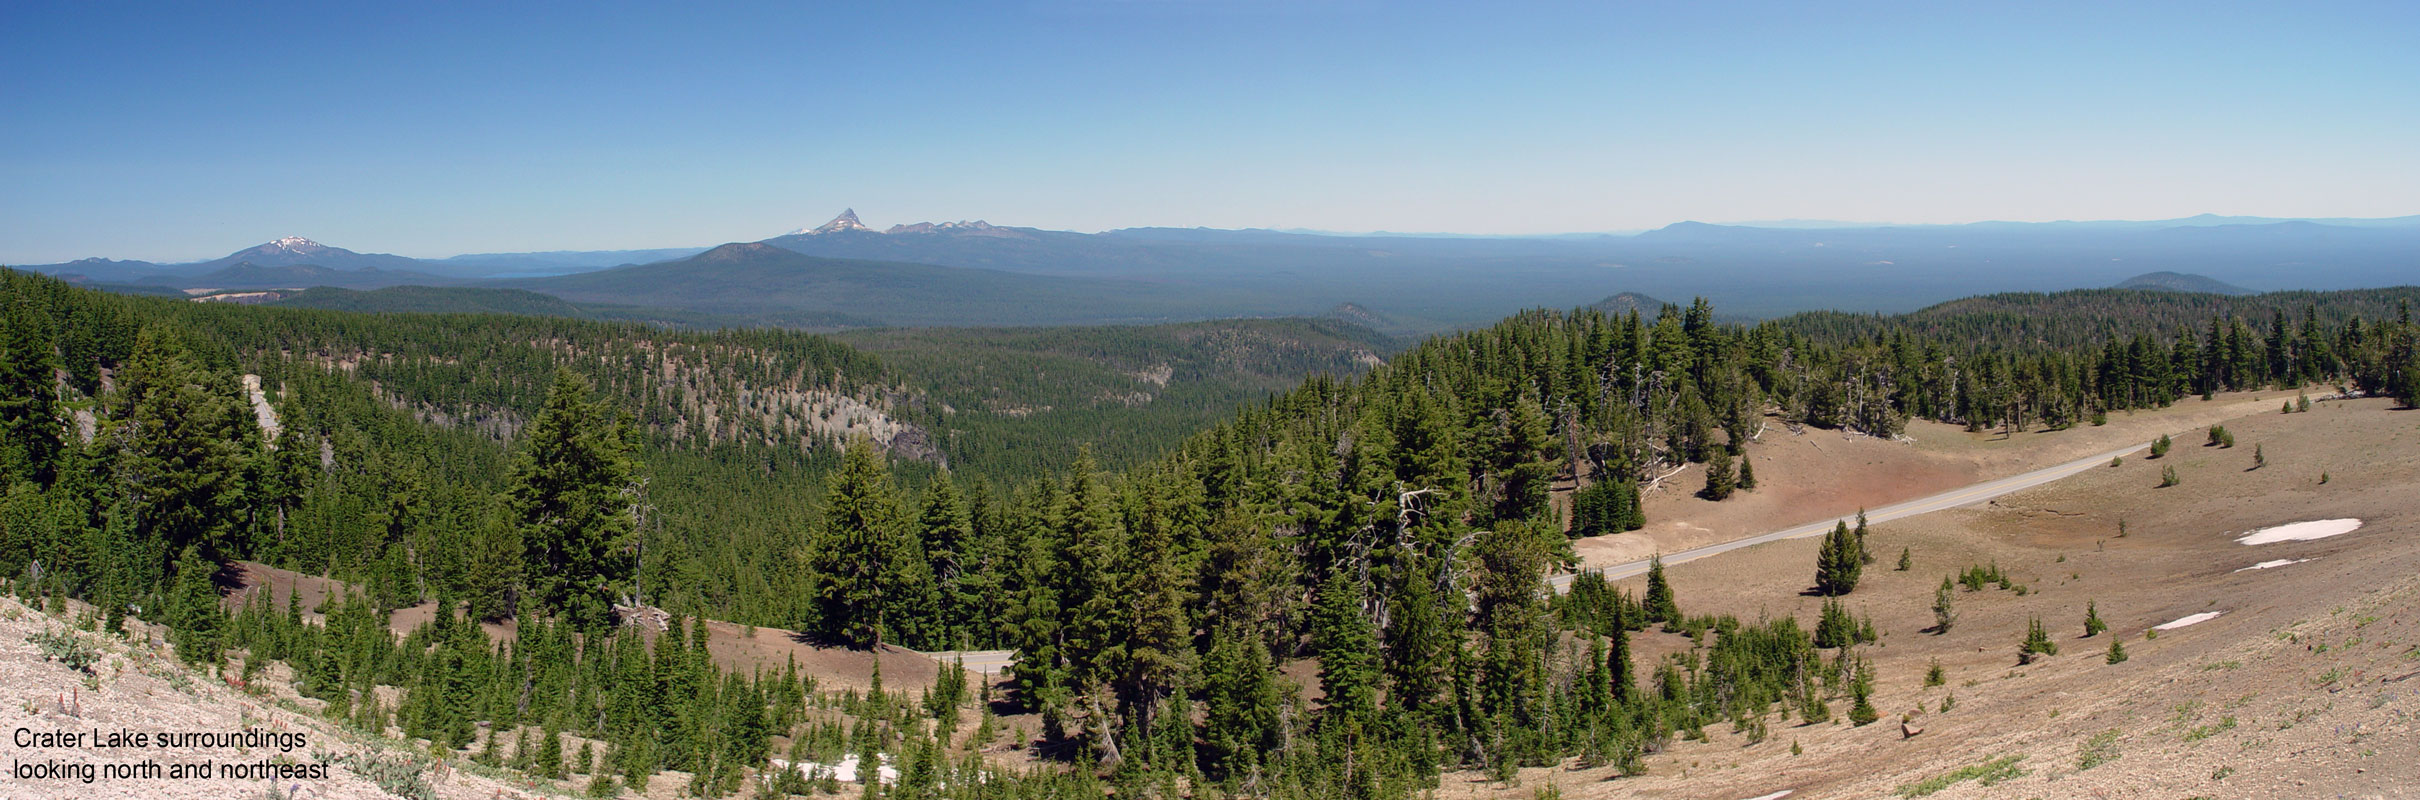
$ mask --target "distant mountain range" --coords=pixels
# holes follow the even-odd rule
[[[895,325],[994,325],[1186,320],[1244,316],[1320,316],[1342,306],[1398,335],[1479,324],[1524,307],[1568,307],[1611,296],[1708,298],[1729,311],[1760,318],[1813,308],[1893,312],[1978,293],[2110,286],[2150,273],[2195,276],[2208,283],[2153,280],[2147,285],[2181,291],[2371,288],[2412,282],[2420,267],[2420,218],[2288,220],[2207,215],[2166,221],[2003,222],[1924,226],[1732,225],[1683,222],[1636,234],[1527,237],[1342,235],[1264,230],[1137,228],[1090,234],[966,221],[900,224],[877,230],[849,210],[827,222],[756,242],[707,248],[471,254],[436,260],[357,252],[289,236],[215,259],[177,264],[90,259],[24,268],[125,291],[298,289],[317,285],[364,290],[407,285],[522,289],[678,324]]]

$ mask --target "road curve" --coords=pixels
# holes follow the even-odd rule
[[[1866,510],[1868,523],[1877,523],[1910,517],[1985,501],[2068,477],[2148,447],[2146,442],[2014,476],[1975,484],[1931,496]],[[1853,516],[1828,518],[1776,531],[1663,555],[1662,560],[1667,566],[1771,542],[1823,535],[1841,521],[1855,522]],[[1648,570],[1650,561],[1642,560],[1588,571],[1601,573],[1609,581],[1642,575]],[[1565,590],[1575,576],[1564,574],[1550,577],[1549,582],[1557,592]]]

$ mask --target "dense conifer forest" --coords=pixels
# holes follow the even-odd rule
[[[2122,291],[1991,299],[1899,317],[1807,315],[1750,326],[1720,324],[1704,301],[1651,314],[1535,311],[1418,344],[1360,375],[1315,376],[1151,455],[958,463],[949,438],[923,434],[938,392],[870,353],[830,338],[777,331],[682,332],[582,320],[257,309],[109,295],[15,272],[0,274],[0,572],[21,595],[90,601],[113,627],[127,614],[169,626],[185,659],[214,668],[282,661],[332,718],[548,776],[579,774],[600,794],[685,771],[690,795],[832,791],[799,777],[764,779],[771,758],[831,763],[848,754],[887,755],[901,778],[866,795],[965,797],[1219,794],[1375,798],[1417,795],[1456,768],[1496,773],[1570,758],[1637,771],[1647,753],[1725,722],[1756,737],[1785,718],[1873,720],[1863,629],[1843,604],[1809,628],[1792,617],[1747,622],[1675,596],[1657,568],[1637,599],[1588,574],[1558,596],[1545,579],[1574,565],[1570,537],[1631,531],[1645,522],[1639,500],[1685,463],[1720,467],[1727,492],[1789,476],[1735,474],[1745,444],[1771,424],[1896,436],[1912,418],[2011,430],[2095,424],[2105,414],[2234,389],[2319,383],[2420,402],[2412,289],[2232,299]],[[723,671],[701,618],[792,629],[831,646],[1017,650],[1005,692],[970,686],[952,669],[924,694],[824,691],[798,670]],[[259,561],[360,586],[316,609],[258,599],[228,614],[218,580],[235,560]],[[1036,714],[1037,767],[998,769],[973,750],[999,736],[992,712]],[[1863,532],[1843,529],[1819,580],[1824,594],[1854,596]],[[388,632],[386,611],[434,601],[434,622],[400,637]],[[1663,659],[1633,658],[1633,637],[1678,634],[1689,646]],[[1278,672],[1302,658],[1318,660],[1313,693]],[[562,735],[604,744],[586,758],[564,752]],[[664,627],[630,623],[648,606],[671,612]],[[1550,501],[1557,487],[1576,490],[1570,515]],[[489,637],[480,622],[512,622],[510,638]]]

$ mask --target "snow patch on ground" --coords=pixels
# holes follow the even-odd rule
[[[2172,630],[2208,621],[2220,616],[2225,612],[2215,611],[2192,614],[2154,627],[2155,630]]]
[[[2299,541],[2321,539],[2351,532],[2361,527],[2361,520],[2349,518],[2300,522],[2266,528],[2252,532],[2236,540],[2243,545],[2256,545],[2287,541]]]
[[[2312,559],[2278,559],[2258,563],[2254,565],[2238,569],[2233,572],[2270,569],[2309,561]]]
[[[1752,798],[1746,800],[1779,800],[1792,794],[1795,790],[1783,790]]]

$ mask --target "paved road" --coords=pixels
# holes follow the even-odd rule
[[[1900,519],[1981,502],[2055,481],[2095,467],[2105,467],[2111,460],[2147,448],[2146,442],[2065,463],[2005,478],[1975,484],[1932,496],[1867,510],[1866,515],[1869,524]],[[1662,559],[1667,566],[1771,542],[1823,535],[1844,519],[1854,525],[1854,516],[1824,519],[1781,530],[1664,555]],[[1610,581],[1642,575],[1649,569],[1649,561],[1642,560],[1596,570]],[[1566,590],[1574,575],[1551,576],[1550,582],[1557,591]]]

